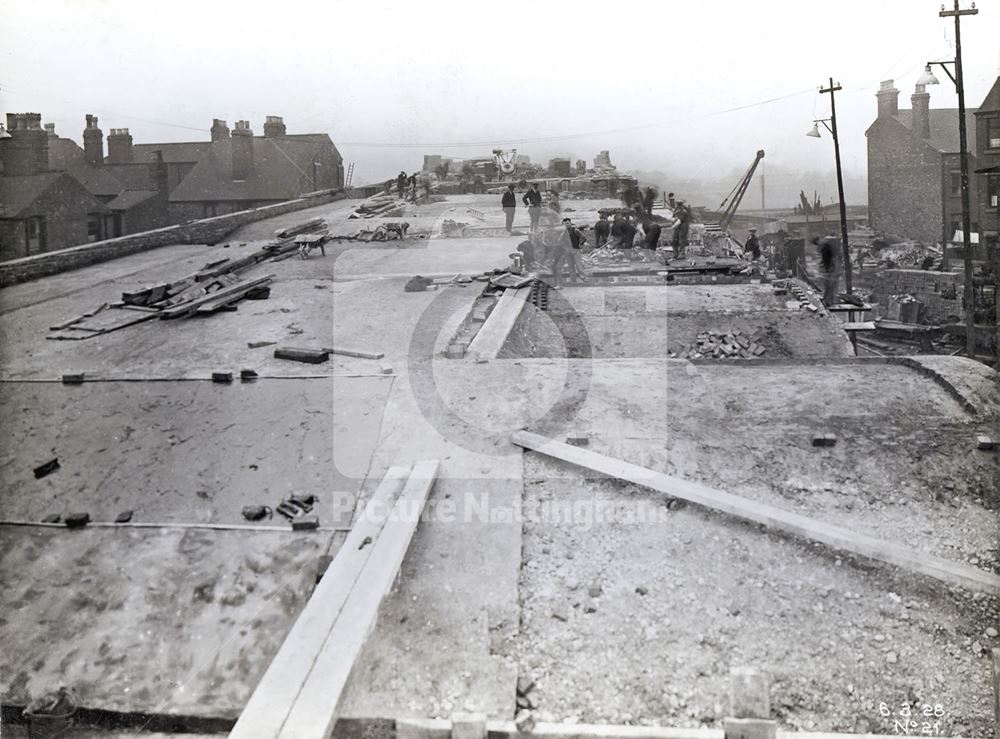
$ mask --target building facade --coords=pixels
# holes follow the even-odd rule
[[[891,237],[915,240],[930,244],[949,241],[956,230],[962,229],[959,127],[957,109],[930,109],[930,96],[921,84],[916,86],[909,110],[899,110],[898,93],[892,80],[882,81],[877,97],[877,118],[866,131],[868,154],[869,215],[872,228]],[[976,168],[976,141],[975,110],[967,110],[967,124],[970,173]],[[977,203],[977,181],[970,176],[970,195],[972,203]],[[978,229],[978,209],[973,205],[971,217],[973,232]]]
[[[978,167],[975,176],[977,180],[979,221],[981,232],[980,242],[984,244],[997,244],[1000,230],[1000,77],[998,77],[991,89],[975,114],[977,151],[976,156]]]

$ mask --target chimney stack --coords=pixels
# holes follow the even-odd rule
[[[128,128],[112,128],[108,137],[108,162],[114,164],[132,163],[133,159],[133,141]]]
[[[267,116],[264,126],[264,137],[271,138],[286,135],[286,128],[281,116]]]
[[[56,138],[58,137],[55,131],[55,124],[50,122],[44,124],[44,128],[46,132],[48,137],[52,138]]]
[[[47,171],[49,167],[48,154],[48,135],[41,125],[41,115],[36,113],[21,113],[17,114],[7,114],[7,130],[11,137],[5,144],[4,174],[8,176],[18,176],[31,175]]]
[[[898,102],[899,90],[894,87],[894,81],[890,79],[881,82],[879,91],[876,95],[878,102],[878,118],[897,116],[898,112]]]
[[[86,161],[95,167],[103,164],[104,158],[103,133],[98,126],[98,117],[87,113],[86,118],[86,127],[83,133],[84,148]]]
[[[213,142],[230,139],[230,130],[225,120],[217,119],[213,119],[213,123],[210,130],[212,143]]]
[[[912,117],[911,125],[914,135],[925,140],[930,137],[929,110],[929,101],[930,95],[925,90],[925,86],[920,84],[916,84],[914,93],[911,97]]]
[[[166,164],[164,162],[162,150],[156,150],[152,152],[149,164],[150,170],[150,178],[154,185],[157,192],[163,194],[168,194],[168,172]]]
[[[253,148],[254,144],[253,135],[249,122],[245,120],[237,121],[232,132],[232,179],[237,180],[242,180],[246,178],[253,168],[254,158]]]

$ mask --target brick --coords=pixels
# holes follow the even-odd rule
[[[836,445],[837,439],[835,435],[831,434],[819,434],[812,437],[812,446],[817,447],[832,447]]]
[[[85,373],[64,373],[62,376],[62,384],[82,384],[85,379]]]
[[[984,451],[992,451],[997,447],[997,443],[989,435],[977,435],[977,449]]]
[[[212,381],[216,383],[231,383],[233,380],[233,372],[212,372]]]
[[[258,378],[258,374],[255,370],[249,369],[241,369],[240,374],[241,380],[245,382],[254,380]]]
[[[566,443],[575,446],[589,446],[589,437],[586,433],[580,432],[574,432],[566,437]]]
[[[274,350],[274,357],[280,359],[316,364],[328,361],[329,357],[329,353],[320,349],[299,348],[291,347],[280,347]]]
[[[314,515],[310,516],[300,516],[292,520],[291,526],[293,531],[310,530],[314,530],[319,528],[319,520],[317,516]]]
[[[394,371],[392,366],[388,364],[383,362],[379,362],[379,370],[380,374],[387,375],[392,375]]]

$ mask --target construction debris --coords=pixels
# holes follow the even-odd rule
[[[251,521],[258,521],[271,516],[272,514],[270,507],[261,505],[255,505],[251,506],[243,506],[241,513],[244,519]]]
[[[997,442],[990,436],[984,434],[980,435],[977,435],[977,449],[983,451],[993,451],[997,446]]]
[[[241,381],[245,382],[255,380],[258,378],[258,374],[255,370],[251,369],[241,369],[240,373],[240,377]]]
[[[117,515],[115,518],[114,523],[120,524],[124,523],[128,523],[132,520],[133,516],[133,510],[125,510]]]
[[[351,219],[385,217],[400,217],[405,210],[406,202],[390,195],[379,194],[371,197],[362,202],[348,218]]]
[[[216,383],[231,383],[233,380],[233,372],[212,372],[212,381]]]
[[[90,523],[91,519],[89,513],[85,512],[75,512],[67,515],[64,520],[64,523],[67,528],[81,528]]]
[[[323,218],[313,218],[302,223],[276,230],[275,235],[278,239],[283,239],[296,236],[301,234],[323,230],[327,228],[326,223]]]
[[[60,467],[58,459],[52,459],[34,469],[34,475],[36,479],[42,478],[53,472]]]
[[[287,347],[280,347],[274,350],[274,358],[316,364],[323,363],[329,360],[329,351],[322,349],[318,349]]]

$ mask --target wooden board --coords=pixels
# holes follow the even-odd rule
[[[230,735],[238,739],[277,736],[286,717],[315,663],[319,651],[340,615],[345,603],[373,550],[372,542],[379,536],[394,501],[407,480],[410,471],[408,467],[391,467],[348,536],[253,693]]]
[[[86,318],[69,326],[65,330],[51,333],[46,335],[46,339],[55,340],[83,340],[111,332],[155,318],[157,313],[130,311],[115,309],[106,311],[92,318]]]
[[[359,578],[363,585],[352,590],[335,625],[328,635],[312,669],[278,736],[284,739],[330,739],[337,720],[340,700],[355,662],[375,625],[382,602],[393,586],[437,474],[438,460],[417,462],[382,531]]]
[[[510,334],[530,294],[530,287],[524,287],[517,289],[507,289],[500,298],[487,319],[467,349],[467,355],[476,356],[488,359],[495,359],[498,355]]]
[[[805,538],[821,542],[833,548],[902,567],[937,579],[949,585],[1000,595],[1000,576],[823,522],[801,515],[714,489],[702,484],[681,479],[563,443],[526,431],[514,432],[512,439],[515,444],[579,466],[640,485],[749,521]]]
[[[329,357],[328,351],[324,349],[318,349],[287,347],[279,347],[274,350],[274,358],[317,364],[328,361]]]
[[[332,347],[322,349],[330,354],[369,359],[381,359],[385,356],[383,352],[370,352],[361,350],[349,349],[341,347]]]
[[[210,302],[214,302],[222,298],[247,292],[254,287],[270,282],[275,276],[271,274],[256,279],[238,283],[206,295],[202,298],[196,299],[161,311],[160,317],[166,319],[178,317],[195,311],[199,306]]]
[[[860,322],[845,322],[842,327],[844,331],[875,331],[875,323],[871,321],[862,321]]]

